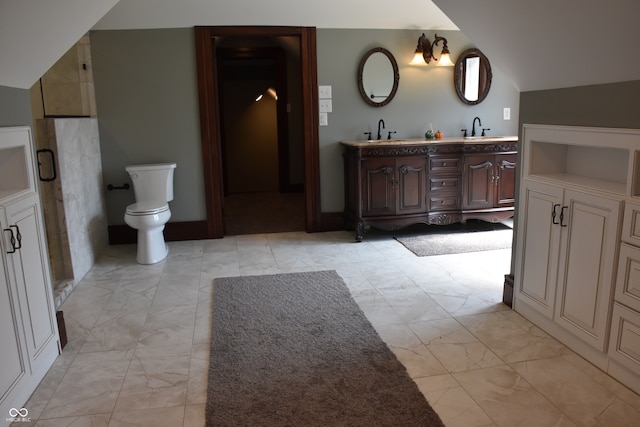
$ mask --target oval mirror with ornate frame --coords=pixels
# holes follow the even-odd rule
[[[485,55],[477,48],[470,48],[461,53],[455,64],[454,77],[454,84],[459,98],[466,104],[474,105],[483,101],[486,97],[490,89],[492,78],[492,73],[489,61]]]
[[[381,47],[377,47],[369,50],[363,56],[359,64],[357,78],[358,88],[363,99],[367,104],[378,107],[386,105],[391,101],[397,92],[399,80],[399,71],[397,63],[391,52],[386,49]]]

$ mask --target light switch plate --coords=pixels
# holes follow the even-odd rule
[[[319,111],[322,112],[332,112],[332,100],[328,99],[320,99],[319,102]]]
[[[328,116],[326,112],[320,112],[319,115],[319,125],[322,126],[328,126]]]
[[[503,109],[503,119],[506,120],[510,120],[510,112],[511,114],[510,108],[507,107]]]
[[[331,91],[332,87],[329,85],[320,85],[318,91],[318,95],[319,99],[331,99],[332,95]]]

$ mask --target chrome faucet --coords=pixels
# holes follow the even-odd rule
[[[381,118],[378,123],[378,126],[377,139],[380,140],[382,136],[381,135],[381,125],[383,130],[384,128],[385,130],[385,124],[383,120]]]
[[[473,121],[472,128],[472,133],[471,137],[476,136],[476,132],[475,127],[476,120],[478,121],[478,125],[481,126],[482,126],[481,121],[479,117],[475,117]]]

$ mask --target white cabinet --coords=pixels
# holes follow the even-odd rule
[[[634,383],[630,387],[637,391],[640,390],[640,204],[634,203],[628,203],[625,207],[622,236],[619,258],[610,336],[609,354],[611,358],[610,371],[627,378]]]
[[[636,391],[640,393],[640,130],[584,128],[561,126],[523,125],[522,172],[518,206],[514,300],[514,309],[597,366]]]
[[[49,369],[59,353],[59,341],[40,203],[36,190],[33,164],[34,160],[30,129],[26,127],[0,128],[0,230],[2,234],[0,240],[0,306],[1,332],[0,361],[0,414],[8,414],[10,408],[21,408]]]
[[[517,294],[521,301],[529,304],[557,324],[600,351],[605,351],[610,303],[613,286],[615,256],[618,240],[618,224],[621,202],[620,198],[611,198],[572,189],[564,189],[555,185],[523,180],[522,222],[520,268]]]

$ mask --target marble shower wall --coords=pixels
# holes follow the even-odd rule
[[[41,119],[38,124],[39,133],[45,131],[40,137],[46,137],[49,146],[56,154],[58,170],[58,179],[53,182],[54,192],[48,191],[50,198],[52,193],[57,200],[55,213],[45,210],[45,215],[57,215],[57,230],[48,230],[50,245],[50,256],[53,264],[63,263],[63,269],[73,282],[79,282],[93,266],[96,259],[108,245],[107,223],[99,136],[97,119],[92,118]],[[51,184],[41,182],[41,187]],[[61,256],[63,260],[56,260],[56,256]]]

